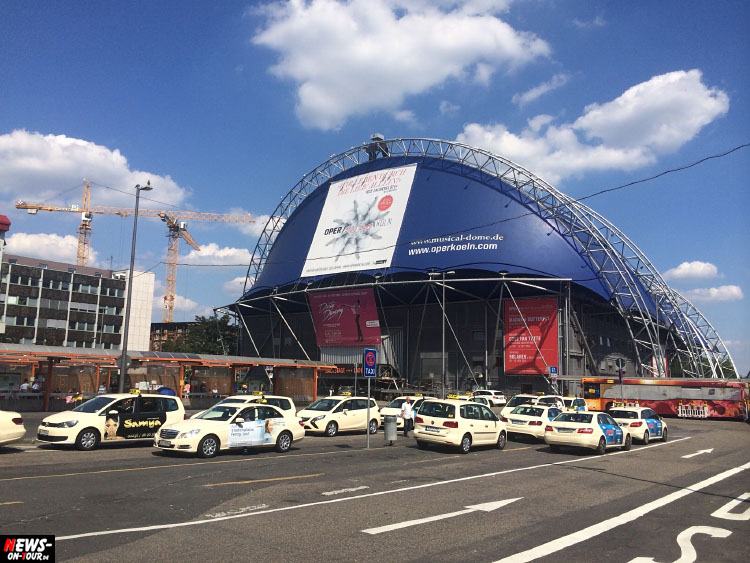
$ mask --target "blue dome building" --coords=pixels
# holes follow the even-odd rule
[[[576,383],[584,376],[616,374],[619,370],[642,377],[727,377],[737,373],[731,357],[715,330],[694,306],[667,285],[655,267],[627,236],[595,211],[559,191],[520,166],[484,150],[454,142],[429,139],[385,139],[375,134],[371,141],[333,157],[301,178],[282,200],[266,224],[249,265],[244,293],[231,308],[241,318],[243,354],[321,360],[339,365],[339,380],[351,378],[362,358],[362,342],[321,338],[322,325],[314,306],[325,296],[361,294],[355,310],[357,337],[361,338],[360,315],[369,310],[368,328],[379,329],[378,347],[381,376],[397,377],[423,389],[456,390],[479,387],[539,391],[577,391]],[[342,318],[354,307],[350,303],[337,313]]]

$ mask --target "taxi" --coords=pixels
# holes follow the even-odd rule
[[[507,429],[509,434],[525,434],[541,440],[544,440],[545,428],[548,423],[564,411],[558,407],[543,405],[530,405],[527,404],[516,407],[508,416],[507,421]]]
[[[597,412],[564,412],[545,426],[544,440],[553,452],[559,451],[560,446],[580,447],[594,450],[599,455],[604,454],[607,449],[617,447],[625,451],[630,450],[632,445],[632,437],[628,430],[621,428],[611,416],[605,413]]]
[[[317,433],[322,433],[329,437],[333,437],[341,431],[369,430],[369,434],[376,434],[380,424],[381,418],[377,404],[373,398],[369,399],[370,411],[370,421],[367,420],[368,397],[341,395],[335,395],[319,399],[300,411],[298,415],[302,420],[306,431]]]
[[[448,395],[448,398],[442,400],[430,398],[424,401],[417,412],[415,419],[414,435],[419,449],[425,449],[431,444],[458,446],[462,454],[468,453],[473,445],[493,444],[499,449],[503,449],[507,441],[506,424],[487,407],[478,403],[459,399],[457,395]]]
[[[649,408],[636,406],[617,406],[616,404],[607,412],[622,428],[627,428],[635,440],[638,440],[647,445],[651,438],[659,438],[666,442],[668,438],[668,432],[667,425],[656,412]]]
[[[296,406],[292,398],[284,396],[272,395],[265,394],[259,391],[255,391],[250,394],[244,394],[228,396],[217,403],[217,405],[228,404],[239,404],[258,403],[267,404],[292,413],[296,413]],[[206,411],[202,411],[191,416],[191,418],[196,418]]]
[[[401,408],[407,397],[408,396],[401,396],[395,398],[384,407],[380,409],[380,415],[382,420],[386,416],[397,416],[397,429],[403,429],[404,421],[401,417]],[[408,395],[412,405],[412,412],[416,413],[419,407],[425,399],[423,395]]]
[[[178,422],[186,417],[184,407],[179,398],[160,394],[142,394],[134,390],[128,394],[115,394],[99,395],[83,403],[70,411],[59,412],[44,418],[37,430],[37,440],[62,445],[74,445],[79,450],[93,450],[103,442],[112,442],[123,440],[151,440],[163,424]]]
[[[221,451],[238,448],[261,447],[273,447],[280,453],[288,452],[294,442],[304,439],[305,431],[301,419],[294,413],[268,404],[252,403],[232,403],[228,404],[218,404],[203,412],[198,417],[163,425],[154,439],[154,447],[167,451],[194,453],[203,458],[213,457]]]
[[[20,441],[24,436],[26,431],[24,425],[22,416],[18,413],[13,411],[0,411],[0,446],[3,446]]]
[[[553,395],[539,394],[535,399],[534,404],[550,406],[563,406],[564,402],[563,397],[559,395]]]
[[[566,410],[579,411],[584,411],[588,410],[587,404],[584,399],[572,396],[568,396],[563,398],[564,406]]]
[[[517,394],[512,397],[506,404],[501,411],[501,416],[506,417],[510,414],[514,408],[523,404],[533,404],[536,400],[538,396],[531,394]]]
[[[507,400],[503,392],[496,390],[478,389],[473,392],[473,397],[483,397],[487,398],[490,403],[490,406],[495,407],[501,407],[506,405]]]

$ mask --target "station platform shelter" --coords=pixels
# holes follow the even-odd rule
[[[299,403],[311,402],[317,398],[318,375],[336,367],[325,362],[289,359],[145,351],[128,351],[132,363],[127,371],[123,388],[154,392],[165,387],[182,397],[188,408],[192,400],[197,408],[205,408],[203,399],[213,399],[242,391],[246,392],[261,391],[289,396]],[[110,350],[0,343],[0,409],[24,412],[65,410],[71,408],[71,402],[84,400],[98,393],[118,391],[120,351]],[[29,382],[29,392],[21,393],[20,387],[25,382]],[[39,391],[31,391],[36,381]]]

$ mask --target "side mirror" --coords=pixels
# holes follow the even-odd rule
[[[235,424],[240,425],[244,423],[246,421],[242,418],[236,418],[234,422]]]

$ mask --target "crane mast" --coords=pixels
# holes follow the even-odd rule
[[[162,322],[173,322],[174,306],[175,301],[179,244],[180,237],[195,250],[201,250],[188,231],[186,220],[240,223],[251,223],[256,221],[250,214],[225,214],[188,211],[170,211],[140,208],[137,216],[159,218],[166,223],[168,230],[168,244],[166,266],[166,282]],[[78,228],[78,240],[76,264],[80,266],[86,266],[89,260],[92,229],[91,224],[94,214],[115,215],[122,217],[133,216],[135,209],[103,206],[91,207],[91,182],[85,179],[81,206],[60,207],[29,203],[19,200],[14,207],[18,209],[26,209],[29,214],[35,214],[39,211],[81,213],[81,223]]]

